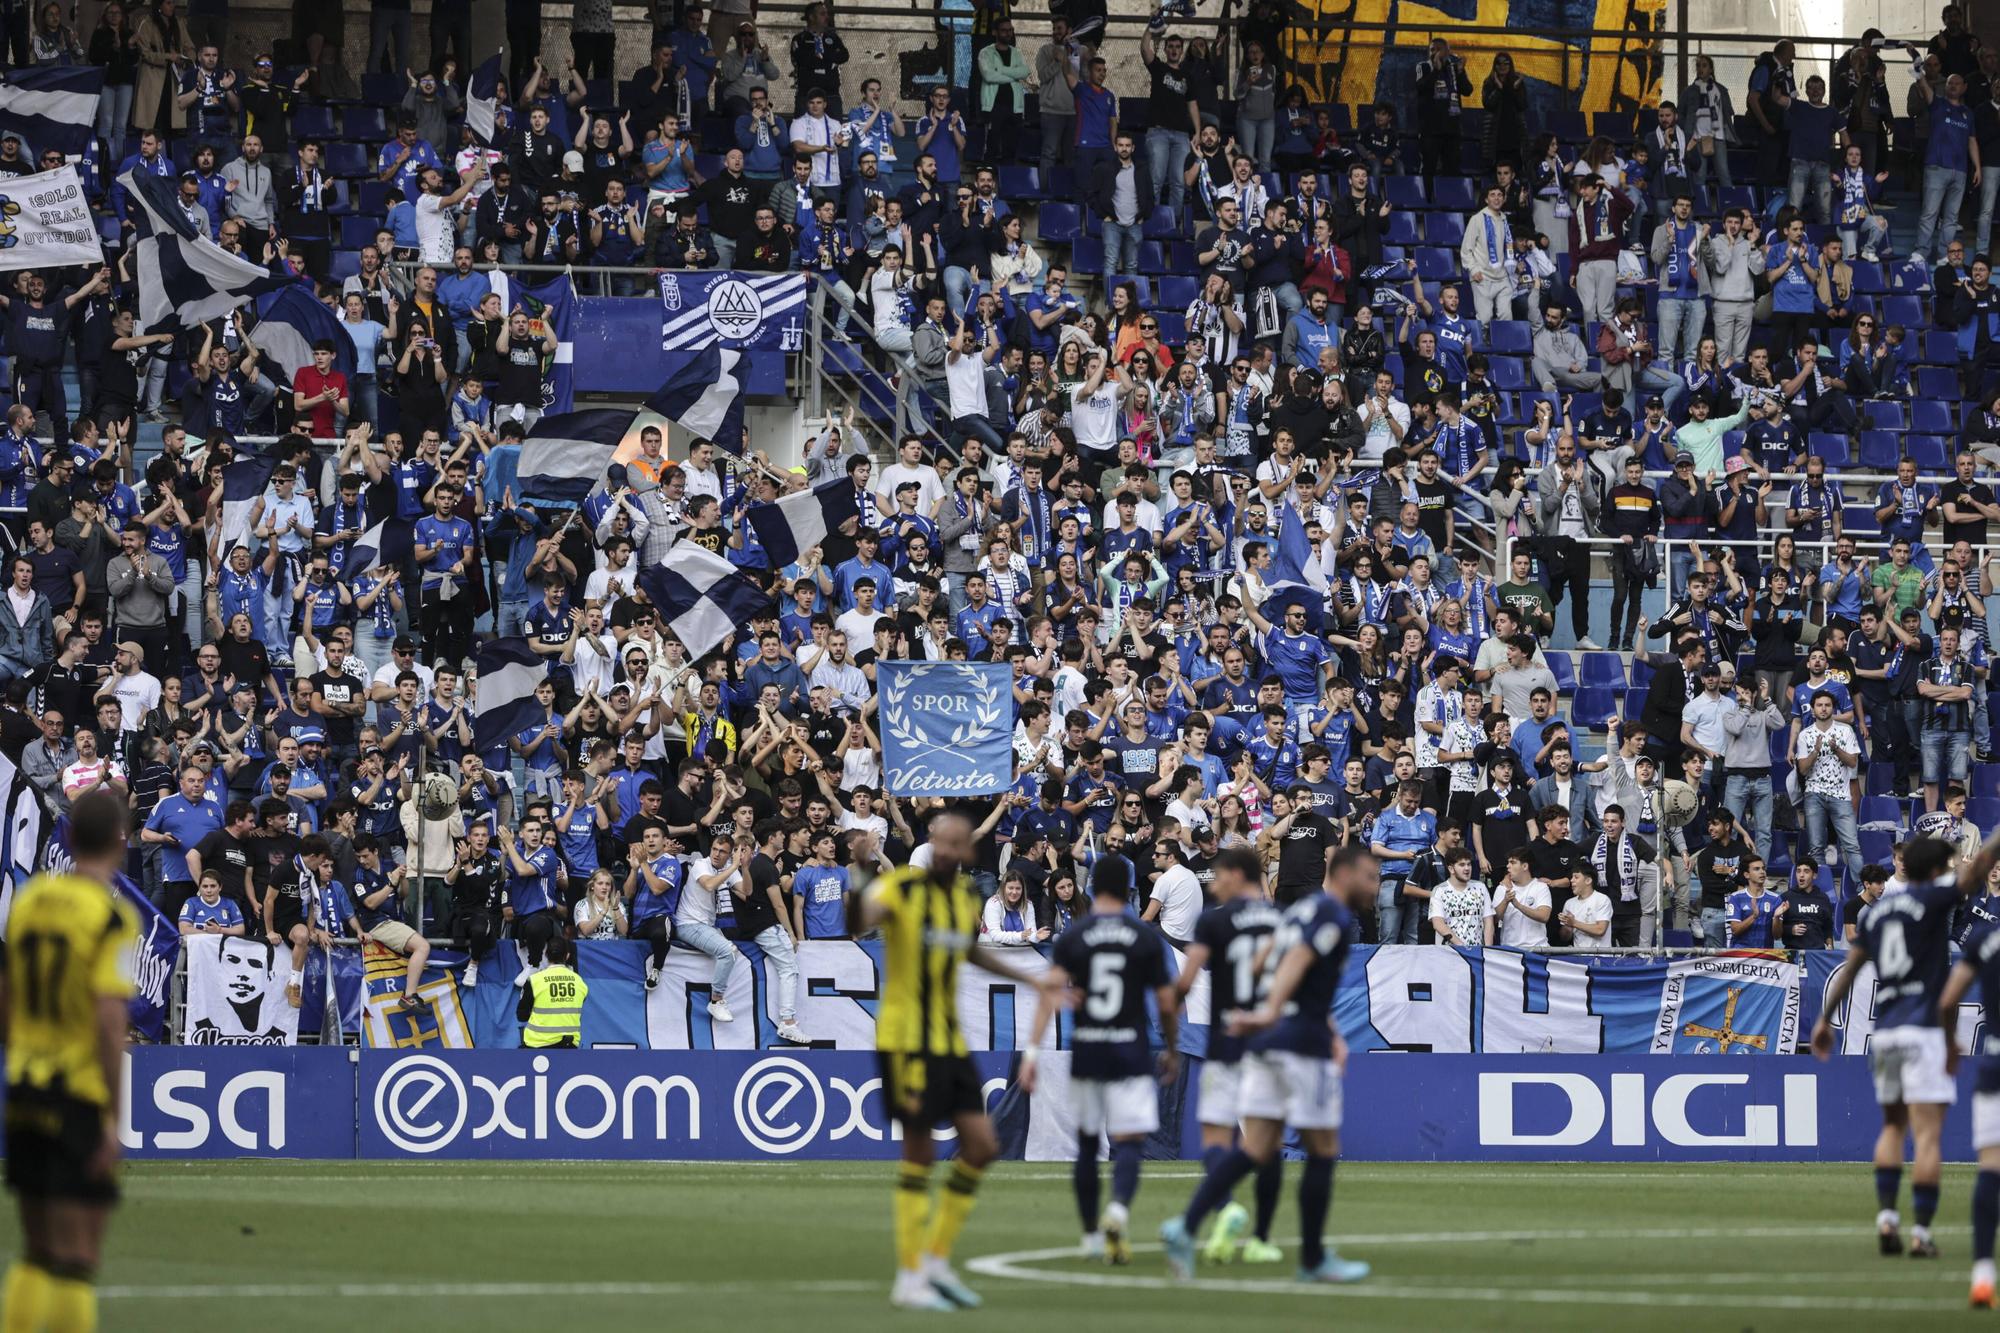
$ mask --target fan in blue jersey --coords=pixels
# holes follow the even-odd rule
[[[1257,955],[1283,916],[1265,889],[1262,861],[1248,847],[1234,847],[1215,856],[1211,890],[1218,903],[1198,917],[1175,992],[1183,999],[1204,971],[1209,979],[1209,1011],[1212,1020],[1235,1011],[1254,1009],[1259,999]],[[1204,1167],[1212,1169],[1236,1146],[1243,1039],[1230,1035],[1223,1023],[1212,1021],[1201,1071],[1197,1103]],[[1226,1263],[1238,1257],[1253,1263],[1278,1262],[1283,1253],[1269,1238],[1282,1184],[1283,1160],[1276,1156],[1258,1168],[1254,1188],[1256,1207],[1254,1235],[1244,1240],[1252,1225],[1248,1211],[1232,1200],[1221,1208],[1201,1253],[1209,1262]]]
[[[1092,908],[1057,940],[1051,952],[1050,988],[1043,991],[1022,1059],[1020,1081],[1023,1092],[1034,1092],[1038,1049],[1065,986],[1081,991],[1072,1032],[1070,1095],[1079,1139],[1073,1181],[1084,1232],[1083,1252],[1117,1265],[1130,1264],[1129,1207],[1137,1192],[1144,1141],[1159,1128],[1158,1083],[1171,1084],[1178,1073],[1177,1006],[1168,948],[1156,929],[1131,914],[1132,875],[1123,861],[1101,861],[1092,876]],[[1111,1204],[1100,1211],[1099,1136],[1109,1136],[1112,1145],[1113,1179]],[[1158,1010],[1162,1045],[1156,1056],[1150,1044],[1149,994]]]
[[[1277,1159],[1287,1126],[1297,1131],[1306,1155],[1299,1191],[1301,1242],[1299,1281],[1349,1284],[1369,1275],[1368,1263],[1341,1259],[1324,1241],[1342,1118],[1342,1080],[1348,1047],[1332,1020],[1333,1002],[1358,925],[1354,910],[1372,901],[1382,873],[1376,856],[1365,848],[1351,845],[1337,850],[1327,865],[1325,891],[1302,899],[1288,908],[1259,961],[1259,999],[1256,1009],[1212,1016],[1234,1036],[1248,1036],[1239,1086],[1242,1142],[1209,1171],[1182,1215],[1166,1220],[1160,1233],[1171,1269],[1184,1280],[1194,1275],[1195,1236],[1203,1218],[1226,1199],[1236,1182],[1262,1164]]]
[[[1956,848],[1938,838],[1918,836],[1905,846],[1901,863],[1909,889],[1880,897],[1862,910],[1847,960],[1828,989],[1810,1043],[1815,1056],[1826,1060],[1835,1048],[1831,1019],[1852,988],[1863,963],[1873,962],[1875,978],[1874,1026],[1868,1052],[1884,1123],[1874,1151],[1879,1249],[1884,1256],[1903,1253],[1898,1200],[1906,1138],[1914,1140],[1912,1191],[1915,1220],[1908,1252],[1917,1259],[1939,1255],[1930,1230],[1939,1199],[1942,1127],[1948,1107],[1956,1101],[1956,1050],[1937,1013],[1947,979],[1952,921],[1964,898],[1983,888],[2000,855],[1999,833],[1953,876]]]
[[[544,843],[545,823],[538,817],[523,818],[517,836],[503,829],[499,841],[502,859],[510,873],[509,904],[512,910],[511,931],[523,954],[525,966],[515,979],[516,986],[525,986],[528,975],[542,970],[547,943],[559,931],[563,897],[560,882],[566,876],[555,848]]]

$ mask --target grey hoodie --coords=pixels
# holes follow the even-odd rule
[[[1763,246],[1742,235],[1732,240],[1724,233],[1715,231],[1708,237],[1707,252],[1709,279],[1707,289],[1717,301],[1753,302],[1757,296],[1753,275],[1763,273],[1765,266]]]

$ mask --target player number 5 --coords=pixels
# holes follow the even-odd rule
[[[1092,956],[1085,1012],[1093,1021],[1108,1022],[1116,1018],[1122,1010],[1125,996],[1125,980],[1122,974],[1126,961],[1124,955],[1100,953]]]

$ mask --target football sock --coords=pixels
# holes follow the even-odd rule
[[[948,1170],[931,1221],[927,1247],[929,1254],[938,1260],[948,1259],[973,1207],[984,1169],[955,1159]]]
[[[1283,1177],[1283,1158],[1275,1153],[1271,1161],[1258,1167],[1254,1184],[1255,1216],[1255,1236],[1262,1241],[1269,1242],[1272,1225],[1281,1196]]]
[[[1876,1167],[1874,1173],[1878,1205],[1881,1210],[1892,1211],[1896,1208],[1900,1188],[1901,1166],[1887,1168]]]
[[[50,1276],[47,1282],[45,1326],[49,1333],[96,1333],[98,1326],[97,1292],[89,1280]]]
[[[926,1222],[930,1208],[929,1191],[929,1166],[904,1161],[899,1163],[895,1192],[893,1198],[895,1243],[898,1267],[901,1271],[915,1271],[919,1265]]]
[[[1916,1227],[1927,1229],[1931,1226],[1937,1210],[1941,1185],[1937,1183],[1913,1183],[1913,1209]]]
[[[1195,1234],[1204,1218],[1227,1200],[1236,1183],[1253,1170],[1256,1164],[1241,1147],[1234,1147],[1208,1172],[1194,1193],[1184,1214],[1184,1224],[1189,1235]]]
[[[1325,1259],[1324,1230],[1333,1192],[1334,1158],[1308,1155],[1299,1188],[1299,1205],[1301,1229],[1300,1265],[1307,1269],[1314,1269]]]
[[[1073,1164],[1073,1184],[1082,1230],[1087,1234],[1097,1231],[1099,1226],[1101,1186],[1098,1165],[1098,1136],[1094,1134],[1079,1134],[1077,1155]]]
[[[1114,1142],[1112,1153],[1113,1168],[1112,1177],[1112,1197],[1115,1202],[1128,1205],[1136,1195],[1139,1184],[1143,1145],[1137,1141]]]
[[[51,1279],[44,1269],[24,1260],[15,1260],[8,1269],[0,1289],[0,1329],[7,1333],[40,1333],[45,1323]]]
[[[1994,1257],[1996,1230],[2000,1230],[2000,1172],[1981,1170],[1976,1179],[1973,1196],[1973,1255],[1976,1260],[1990,1260]]]
[[[1216,1167],[1227,1155],[1229,1150],[1226,1146],[1218,1145],[1211,1145],[1203,1150],[1201,1161],[1204,1173],[1212,1172]]]

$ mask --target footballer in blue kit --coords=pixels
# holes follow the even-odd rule
[[[1813,1054],[1824,1061],[1834,1052],[1833,1014],[1839,1013],[1864,963],[1874,964],[1874,1027],[1867,1052],[1884,1121],[1874,1150],[1878,1247],[1885,1256],[1905,1250],[1897,1206],[1906,1138],[1914,1141],[1912,1189],[1914,1219],[1908,1253],[1914,1258],[1938,1257],[1931,1229],[1938,1202],[1942,1165],[1942,1130],[1947,1109],[1956,1101],[1955,1058],[1950,1033],[1939,1019],[1940,1002],[1949,976],[1952,923],[1964,899],[1983,889],[2000,856],[2000,833],[1994,834],[1973,858],[1953,872],[1956,847],[1940,839],[1919,835],[1905,846],[1901,864],[1908,889],[1883,895],[1862,910],[1847,959],[1828,988],[1810,1041]]]
[[[1050,987],[1043,990],[1021,1064],[1020,1087],[1032,1095],[1039,1047],[1065,986],[1081,991],[1071,1036],[1072,1060],[1069,1088],[1079,1139],[1072,1180],[1083,1228],[1083,1253],[1117,1265],[1130,1264],[1129,1207],[1136,1194],[1145,1139],[1159,1129],[1158,1084],[1171,1084],[1178,1072],[1177,999],[1168,947],[1156,928],[1131,914],[1132,873],[1122,858],[1098,862],[1092,877],[1090,911],[1059,936],[1051,952]],[[1100,1211],[1100,1182],[1097,1163],[1100,1135],[1112,1142],[1113,1176],[1111,1203]],[[1162,1045],[1156,1056],[1150,1041],[1149,995],[1158,1011]]]
[[[1210,891],[1218,903],[1198,917],[1175,990],[1183,1001],[1199,977],[1207,974],[1210,1017],[1256,1008],[1259,997],[1258,955],[1281,921],[1281,909],[1269,898],[1261,860],[1246,846],[1219,851],[1214,860]],[[1243,1039],[1229,1033],[1225,1025],[1211,1022],[1197,1098],[1204,1168],[1214,1168],[1237,1143]],[[1201,1255],[1211,1262],[1278,1262],[1284,1255],[1269,1237],[1282,1185],[1283,1161],[1275,1156],[1257,1169],[1254,1185],[1256,1212],[1254,1224],[1243,1206],[1232,1201],[1220,1208]]]
[[[1242,1119],[1242,1142],[1208,1170],[1183,1214],[1168,1219],[1159,1231],[1171,1270],[1184,1281],[1194,1275],[1195,1237],[1203,1219],[1227,1198],[1237,1181],[1278,1156],[1288,1127],[1296,1131],[1306,1154],[1299,1190],[1301,1240],[1299,1281],[1349,1284],[1367,1277],[1369,1264],[1342,1259],[1324,1240],[1342,1119],[1341,1085],[1347,1045],[1328,1017],[1358,928],[1354,910],[1373,902],[1380,876],[1379,861],[1366,847],[1338,848],[1328,862],[1323,891],[1303,898],[1288,908],[1257,962],[1259,997],[1256,1008],[1211,1016],[1211,1029],[1222,1026],[1232,1036],[1247,1038],[1237,1106]]]
[[[1973,1261],[1969,1302],[1975,1308],[1992,1309],[1995,1305],[1995,1238],[2000,1226],[2000,1035],[1989,1024],[1982,1027],[1976,1051],[1973,1122],[1973,1145],[1978,1157],[1979,1172],[1975,1182],[1972,1207]],[[1950,975],[1939,1001],[1938,1022],[1947,1033],[1955,1029],[1958,1004],[1977,986],[1978,1000],[1987,1015],[2000,1013],[2000,923],[1985,923],[1975,928],[1965,939],[1963,956]]]

